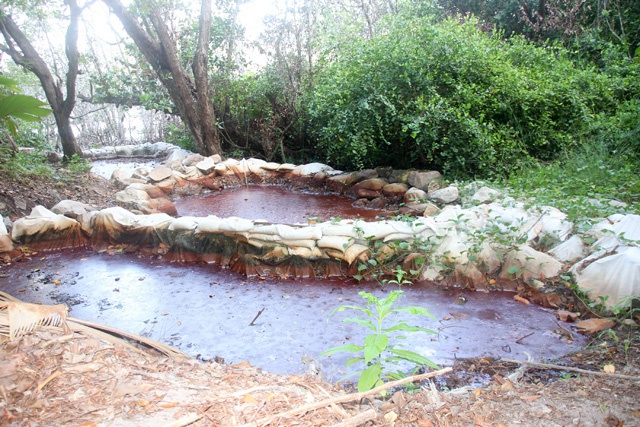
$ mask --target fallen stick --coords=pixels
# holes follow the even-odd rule
[[[368,391],[350,394],[325,400],[283,412],[240,426],[241,427],[249,427],[261,425],[268,425],[277,419],[305,413],[317,409],[339,403],[344,403],[361,399],[369,395],[378,393],[387,389],[399,386],[411,382],[418,381],[442,375],[452,371],[451,366],[440,370],[428,373],[416,375],[404,378],[400,380],[389,382]]]
[[[253,319],[249,325],[249,326],[253,326],[255,322],[258,318],[263,312],[265,309],[266,308],[262,308]]]
[[[339,423],[332,426],[333,427],[355,427],[360,425],[368,421],[374,420],[377,416],[377,412],[373,409],[371,409],[350,418],[346,419]]]
[[[539,363],[533,362],[516,360],[512,359],[505,359],[503,358],[499,360],[503,362],[512,363],[523,365],[527,365],[535,368],[546,369],[562,370],[586,374],[593,375],[605,376],[614,378],[625,379],[636,381],[640,381],[640,377],[613,373],[609,373],[597,371],[592,371],[578,368],[559,365]]]

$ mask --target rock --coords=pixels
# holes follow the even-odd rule
[[[393,172],[393,168],[391,167],[377,167],[376,169],[378,176],[378,177],[383,178],[388,180],[391,175]]]
[[[177,210],[175,206],[172,201],[166,198],[155,198],[139,204],[140,207],[144,214],[149,214],[162,213],[174,216],[178,216]]]
[[[435,215],[441,212],[440,208],[436,205],[432,203],[427,203],[422,214],[424,216],[430,216]]]
[[[156,167],[150,172],[149,177],[150,180],[155,182],[159,182],[171,177],[172,173],[172,171],[169,167],[162,165]]]
[[[363,181],[369,179],[377,178],[378,174],[377,170],[373,169],[367,169],[365,170],[359,171],[355,173],[355,182],[358,182]]]
[[[215,172],[215,167],[217,163],[216,163],[212,157],[207,157],[202,160],[195,165],[198,170],[204,175],[208,175],[214,172]]]
[[[349,173],[347,174],[341,174],[329,177],[326,181],[327,188],[331,191],[342,194],[346,188],[352,185],[356,180],[356,173]]]
[[[205,157],[200,154],[194,153],[193,153],[186,157],[182,163],[185,167],[190,166],[194,166],[205,159]]]
[[[404,196],[404,200],[405,204],[418,204],[423,202],[428,199],[428,194],[424,191],[418,188],[412,187],[406,192]]]
[[[399,199],[403,198],[405,194],[408,190],[408,185],[401,183],[391,183],[386,185],[382,188],[382,192],[384,196],[392,199]]]
[[[410,171],[404,170],[396,170],[394,169],[388,178],[388,181],[392,183],[401,183],[408,184],[408,178]]]
[[[579,321],[575,325],[578,329],[579,332],[593,334],[605,330],[609,329],[615,326],[615,322],[609,319],[595,318]]]
[[[332,169],[331,167],[325,164],[319,163],[308,163],[310,164],[301,165],[294,168],[291,173],[295,175],[306,176],[316,175],[317,173]],[[285,165],[281,165],[281,169],[282,167]]]
[[[52,207],[51,211],[57,214],[64,215],[71,218],[76,219],[80,216],[88,212],[96,210],[95,208],[87,204],[75,201],[69,200],[63,200]]]
[[[144,190],[136,188],[128,187],[126,189],[116,193],[115,198],[116,202],[124,204],[129,204],[141,201],[148,200],[151,198],[148,193]]]
[[[382,209],[386,206],[387,202],[385,197],[383,196],[379,196],[381,197],[374,198],[367,206],[367,208],[372,209],[378,209],[378,210]]]
[[[500,193],[499,191],[492,189],[488,187],[484,186],[479,189],[471,198],[471,202],[475,204],[487,204],[495,201],[499,197]]]
[[[421,171],[411,171],[408,176],[408,183],[412,186],[420,189],[424,191],[429,191],[429,186],[432,181],[441,179],[442,176],[439,172],[435,171],[419,172]]]
[[[430,194],[430,199],[436,202],[447,204],[452,203],[459,199],[459,194],[458,187],[450,186],[442,189],[437,190]]]
[[[381,178],[372,178],[361,181],[354,185],[353,189],[354,188],[371,190],[376,192],[380,192],[388,182]]]

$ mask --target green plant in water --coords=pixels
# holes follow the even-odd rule
[[[394,308],[394,304],[404,291],[398,290],[390,291],[388,296],[380,299],[370,293],[362,291],[358,293],[366,302],[366,306],[350,305],[343,305],[333,310],[331,314],[348,310],[353,310],[364,313],[367,317],[348,317],[341,321],[347,323],[355,323],[373,331],[365,337],[364,344],[360,345],[351,343],[331,348],[323,352],[320,356],[329,356],[341,352],[358,354],[346,361],[346,367],[362,363],[362,368],[350,375],[359,375],[358,384],[358,392],[367,391],[383,384],[385,378],[397,377],[397,373],[387,372],[388,365],[405,361],[420,366],[428,366],[435,369],[440,369],[437,365],[427,358],[415,352],[400,348],[396,341],[407,338],[399,332],[423,332],[437,334],[433,330],[417,326],[409,325],[403,321],[398,321],[389,325],[388,318],[394,313],[405,313],[435,318],[426,308],[415,306]]]

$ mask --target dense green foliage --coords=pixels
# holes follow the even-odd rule
[[[518,37],[503,41],[501,37],[482,32],[474,19],[463,23],[451,19],[439,23],[405,17],[395,21],[387,34],[366,42],[356,44],[337,61],[328,65],[318,79],[309,103],[309,111],[320,146],[325,150],[330,163],[348,169],[385,165],[400,167],[429,167],[437,169],[452,177],[496,176],[508,174],[532,159],[552,160],[559,154],[578,146],[596,118],[614,114],[619,103],[637,91],[632,78],[598,72],[591,67],[573,63],[561,48],[549,49],[537,47]],[[636,67],[631,71],[634,76],[638,75]]]

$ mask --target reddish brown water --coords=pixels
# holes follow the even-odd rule
[[[331,218],[353,218],[374,219],[381,211],[353,207],[353,199],[332,195],[320,195],[296,192],[277,186],[248,186],[228,190],[205,197],[193,197],[174,200],[179,216],[192,216],[203,217],[209,215],[215,215],[219,217],[229,217],[234,216],[252,220],[265,220],[269,222],[287,224],[306,223],[308,218],[314,218],[327,221]]]
[[[339,379],[347,357],[341,353],[328,358],[318,358],[319,354],[328,348],[350,342],[360,344],[367,332],[363,327],[339,321],[356,313],[346,311],[329,316],[330,311],[343,304],[362,304],[358,291],[367,290],[382,298],[392,287],[383,290],[376,284],[361,285],[353,281],[327,280],[287,281],[249,279],[211,265],[177,264],[125,254],[110,255],[81,250],[37,254],[32,261],[0,267],[0,289],[25,301],[48,304],[65,302],[72,307],[71,316],[102,323],[168,343],[192,355],[210,359],[218,355],[230,363],[246,360],[269,371],[283,373],[299,373],[307,369],[301,362],[304,355],[319,359],[329,379]],[[525,359],[528,352],[537,360],[556,358],[575,350],[586,343],[577,333],[571,345],[554,333],[559,327],[552,312],[539,307],[515,302],[511,293],[494,292],[489,294],[437,288],[432,286],[408,287],[398,305],[420,305],[429,309],[436,318],[416,318],[409,321],[437,331],[437,335],[410,333],[405,346],[445,365],[451,365],[454,358],[489,356]],[[265,310],[252,327],[248,325],[261,309]]]

